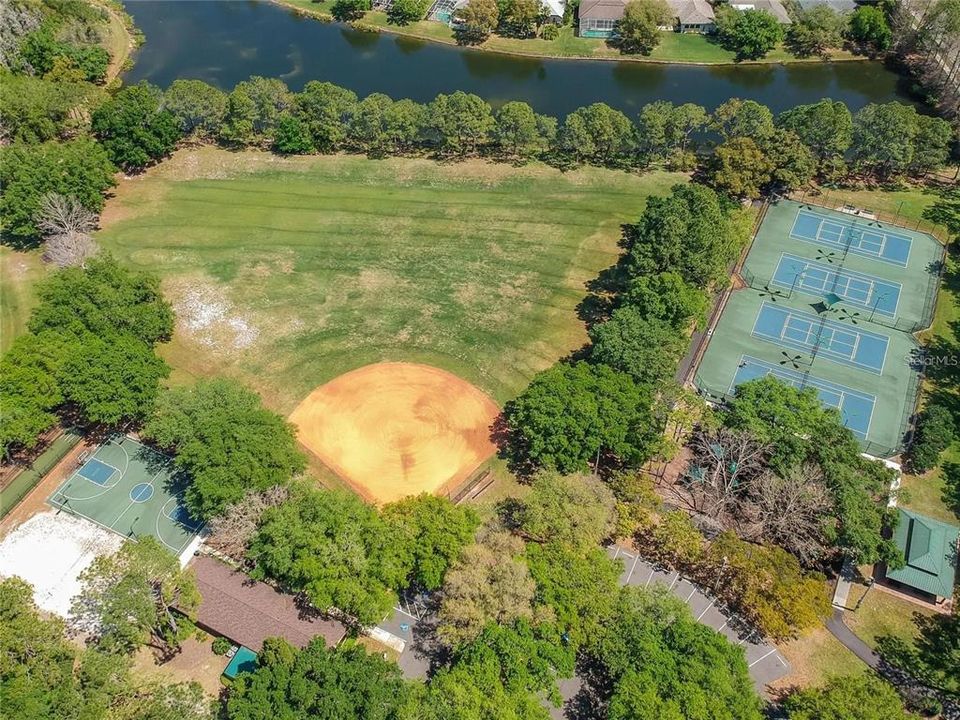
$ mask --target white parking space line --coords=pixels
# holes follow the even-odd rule
[[[770,649],[767,653],[748,665],[748,667],[752,667],[770,655],[776,652],[776,649]]]

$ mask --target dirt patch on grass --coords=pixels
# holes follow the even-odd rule
[[[429,366],[409,363],[377,363],[345,374],[313,391],[291,414],[290,421],[297,426],[300,442],[366,498],[377,503],[384,503],[423,492],[440,493],[459,484],[495,452],[495,447],[490,438],[490,427],[500,411],[493,400],[469,383],[449,373]]]
[[[192,342],[215,352],[222,353],[248,349],[258,341],[261,331],[249,314],[237,310],[227,297],[225,291],[202,279],[192,278],[167,282],[164,288],[166,294],[172,300],[176,317],[176,331]]]

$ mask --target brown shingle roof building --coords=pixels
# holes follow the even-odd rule
[[[263,640],[268,637],[281,637],[297,647],[303,647],[318,635],[324,638],[328,646],[334,646],[346,635],[347,629],[343,624],[299,608],[294,596],[277,590],[211,557],[199,556],[189,566],[194,570],[202,599],[196,622],[202,627],[257,652],[261,651]]]

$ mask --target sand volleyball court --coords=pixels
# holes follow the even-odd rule
[[[407,363],[377,363],[349,372],[314,390],[292,413],[289,420],[297,427],[299,441],[367,499],[380,504],[424,492],[442,494],[456,488],[497,449],[490,439],[490,428],[500,410],[491,398],[474,386],[452,374],[430,366]]]

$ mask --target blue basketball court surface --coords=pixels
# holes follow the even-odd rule
[[[912,241],[908,236],[892,232],[879,227],[871,227],[865,220],[846,220],[804,209],[799,211],[790,234],[795,239],[818,244],[874,258],[904,267],[908,265]]]
[[[771,375],[796,388],[810,387],[817,390],[820,400],[825,406],[837,409],[840,413],[843,423],[861,439],[865,439],[869,432],[876,400],[874,395],[862,392],[776,364],[744,355],[740,360],[736,373],[729,389],[730,395],[741,383]]]

